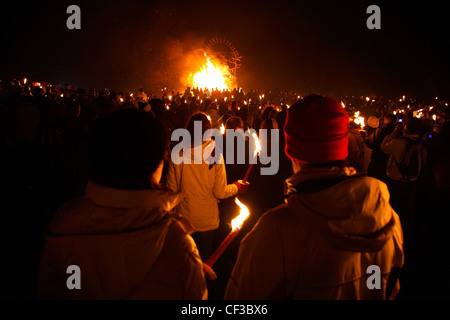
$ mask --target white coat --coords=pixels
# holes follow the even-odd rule
[[[308,193],[293,193],[284,204],[265,213],[242,241],[236,263],[231,275],[225,295],[225,299],[309,299],[387,299],[386,292],[388,279],[393,268],[401,268],[403,264],[403,233],[398,215],[389,204],[389,194],[386,184],[374,178],[364,177],[347,178],[321,191]],[[351,167],[337,168],[313,168],[302,170],[287,180],[287,184],[294,187],[305,181],[331,179],[355,175],[356,171]],[[373,271],[367,271],[372,264],[380,268],[380,289],[372,289],[366,284]]]
[[[162,190],[125,190],[108,188],[89,182],[87,187],[85,196],[68,201],[58,211],[45,233],[46,242],[42,257],[39,274],[38,293],[40,299],[65,299],[112,300],[123,299],[154,300],[207,299],[207,290],[202,265],[197,248],[191,236],[186,233],[184,225],[176,216],[168,212],[179,202],[182,195]],[[71,264],[79,267],[80,289],[69,289],[66,283],[71,275],[66,272]]]
[[[210,140],[194,148],[185,151],[186,153],[182,155],[183,158],[192,160],[190,164],[183,162],[179,164],[175,164],[171,161],[169,164],[167,175],[167,186],[174,191],[183,193],[184,197],[176,209],[179,214],[189,221],[195,231],[205,231],[217,229],[219,226],[219,215],[218,200],[230,197],[238,193],[238,187],[234,184],[227,184],[226,170],[222,155],[220,155],[220,163],[208,164],[203,159],[203,153],[208,154],[212,153],[205,152],[205,148],[210,150],[214,148],[214,141]]]

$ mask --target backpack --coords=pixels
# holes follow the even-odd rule
[[[406,137],[401,137],[408,142],[405,150],[405,154],[401,162],[396,161],[397,167],[399,171],[403,176],[402,180],[407,181],[417,181],[420,174],[425,161],[424,156],[426,150],[424,145],[418,140],[414,140]]]

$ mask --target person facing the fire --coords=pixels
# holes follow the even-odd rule
[[[359,174],[344,161],[348,155],[348,116],[340,104],[332,98],[311,94],[296,102],[289,108],[284,128],[286,145],[285,152],[292,162],[294,174],[285,181],[286,202],[266,212],[241,242],[238,257],[227,286],[224,298],[229,299],[376,299],[394,298],[399,289],[398,275],[404,263],[402,227],[398,216],[389,203],[389,193],[386,184],[375,178]],[[373,269],[378,267],[378,288],[371,285]]]
[[[162,123],[149,113],[139,109],[125,109],[112,112],[96,121],[89,146],[90,164],[92,172],[83,197],[73,199],[61,206],[45,232],[46,242],[41,261],[38,285],[38,298],[43,299],[86,299],[90,300],[145,299],[153,300],[206,299],[208,295],[202,264],[197,248],[186,227],[185,222],[170,211],[183,199],[181,194],[168,190],[160,185],[165,153],[168,147],[167,133]],[[68,286],[75,274],[66,273],[69,268],[78,269],[79,287]],[[72,282],[77,283],[76,276]]]
[[[189,159],[188,164],[183,161],[177,164],[170,160],[167,175],[167,187],[176,192],[180,192],[185,196],[175,210],[190,223],[193,230],[192,236],[195,241],[203,261],[207,260],[212,253],[215,233],[219,226],[220,218],[218,200],[228,198],[240,193],[246,193],[249,186],[238,181],[228,184],[225,165],[221,151],[216,149],[214,139],[204,139],[205,134],[211,129],[211,123],[206,114],[200,111],[191,115],[186,124],[186,129],[190,134],[192,140],[189,148],[180,152],[182,158]],[[218,163],[206,161],[202,156],[209,153],[214,158],[217,152],[220,159]],[[200,130],[201,135],[196,136],[195,131],[196,124]]]

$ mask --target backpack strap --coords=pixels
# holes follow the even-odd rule
[[[406,157],[410,149],[415,146],[420,144],[421,142],[418,140],[412,139],[408,137],[405,136],[399,137],[407,141],[407,144],[403,155],[401,161],[397,161],[393,155],[391,155],[393,162],[395,162],[397,166],[398,169],[406,159]],[[410,181],[408,176],[405,176],[400,170],[400,173],[404,176],[401,180],[401,181],[408,182]],[[419,163],[421,160],[420,153],[419,155],[418,153],[419,159]],[[419,168],[419,174],[420,172],[420,166]]]
[[[404,136],[401,137],[401,138],[407,141],[407,145],[405,151],[405,155],[411,147],[415,145],[417,145],[421,142],[418,140],[412,139],[408,137]]]

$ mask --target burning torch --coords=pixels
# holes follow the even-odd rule
[[[253,158],[242,180],[238,181],[243,184],[247,183],[248,178],[251,171],[254,165],[256,158],[260,152],[261,151],[261,147],[259,139],[256,133],[254,132],[252,135],[255,149]]]
[[[211,267],[213,266],[233,240],[235,239],[239,232],[244,222],[248,217],[250,213],[248,208],[240,202],[238,198],[235,198],[235,202],[240,208],[240,214],[236,218],[232,220],[231,225],[232,223],[232,230],[207,261],[206,264]]]
[[[364,128],[365,126],[365,121],[364,117],[360,117],[360,113],[358,110],[354,115],[355,117],[354,122],[359,125],[361,126],[361,128],[360,132],[363,131],[365,132]]]

